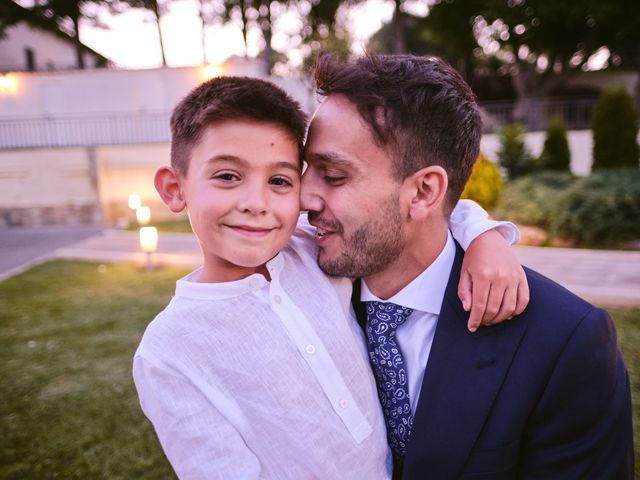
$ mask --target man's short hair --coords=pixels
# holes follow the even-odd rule
[[[230,76],[215,78],[207,81],[192,90],[174,109],[170,120],[171,136],[171,164],[183,177],[188,171],[191,151],[200,141],[206,127],[221,121],[242,119],[259,121],[279,126],[289,133],[298,146],[300,154],[300,162],[302,166],[302,146],[306,130],[307,118],[297,102],[281,89],[268,81],[255,78]]]
[[[474,94],[460,75],[454,69],[439,58],[407,55],[390,55],[366,56],[350,62],[343,62],[329,55],[319,57],[314,70],[315,83],[318,93],[324,96],[342,94],[355,105],[362,118],[370,128],[374,138],[379,145],[389,149],[392,159],[392,173],[397,180],[401,181],[426,166],[441,165],[448,174],[447,214],[452,209],[462,192],[478,155],[482,126],[480,114]]]

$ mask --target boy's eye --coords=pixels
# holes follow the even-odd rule
[[[220,180],[226,182],[230,182],[240,180],[240,176],[236,174],[231,172],[221,172],[216,174],[211,178],[218,180]]]
[[[273,185],[278,186],[293,186],[292,182],[288,179],[283,177],[274,177],[270,179],[270,183]]]

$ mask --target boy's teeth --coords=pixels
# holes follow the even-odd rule
[[[317,231],[317,235],[320,236],[324,236],[326,233],[326,231],[322,229],[318,228]]]

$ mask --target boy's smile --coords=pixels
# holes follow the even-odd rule
[[[205,128],[201,139],[191,152],[188,174],[179,178],[181,193],[194,231],[203,250],[204,266],[199,282],[220,282],[237,280],[254,273],[266,273],[265,263],[276,255],[288,241],[295,228],[299,214],[300,169],[298,148],[294,139],[282,128],[276,125],[257,121],[236,119],[214,123]]]

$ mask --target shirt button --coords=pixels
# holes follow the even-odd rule
[[[252,279],[250,279],[249,284],[250,287],[254,288],[258,286],[258,280],[254,278]]]
[[[282,298],[280,296],[276,295],[273,298],[273,299],[275,303],[280,304],[282,302]]]
[[[307,345],[306,350],[307,353],[311,355],[315,353],[316,349],[315,350],[315,346],[310,344],[311,345]]]
[[[346,409],[348,405],[348,403],[346,399],[342,399],[339,401],[339,405],[342,409]]]

